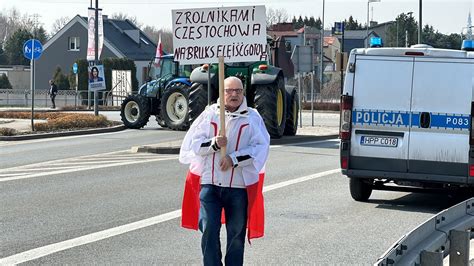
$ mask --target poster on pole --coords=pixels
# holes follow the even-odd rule
[[[88,67],[88,77],[89,77],[88,81],[89,87],[88,85],[89,91],[94,91],[105,90],[106,88],[105,82],[103,65],[93,65]]]
[[[172,10],[172,19],[174,56],[174,60],[178,61],[182,64],[192,64],[217,63],[219,55],[223,57],[226,63],[235,62],[243,62],[267,60],[266,22],[265,5],[253,6],[226,7],[210,8],[184,9]]]
[[[89,8],[88,13],[88,37],[87,60],[91,61],[95,60],[95,9],[94,9]],[[101,53],[103,45],[103,26],[102,11],[103,10],[99,9],[98,14],[98,58],[100,58]]]

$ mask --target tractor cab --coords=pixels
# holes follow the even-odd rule
[[[159,58],[154,58],[149,62],[148,69],[148,80],[140,90],[139,94],[156,97],[159,92],[159,88],[164,88],[173,80],[177,79],[183,81],[187,79],[189,83],[189,78],[192,71],[193,67],[192,65],[180,65],[179,62],[173,60],[174,58],[173,54],[169,54],[163,56]]]
[[[160,79],[164,81],[176,78],[189,78],[193,68],[191,65],[181,65],[176,61],[172,60],[174,59],[173,54],[165,55],[160,58],[157,65],[155,58],[150,62],[148,67],[149,75],[149,80],[160,80]]]

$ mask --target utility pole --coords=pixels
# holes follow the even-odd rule
[[[98,55],[98,49],[99,51],[98,44],[98,39],[99,41],[98,32],[98,10],[99,12],[98,0],[96,0],[95,3],[95,33],[94,37],[95,51],[94,56],[95,54],[95,64],[96,66],[99,64]],[[94,112],[95,116],[98,116],[99,112],[98,107],[98,92],[96,89],[94,92]]]
[[[344,67],[343,69],[344,63],[344,40],[345,24],[343,20],[342,23],[342,30],[341,47],[341,56],[340,60],[341,74],[340,72],[341,78],[341,96],[343,92],[344,80]]]
[[[419,23],[418,27],[419,25],[418,34],[418,44],[421,44],[422,42],[422,0],[419,0]]]
[[[324,18],[325,4],[325,0],[323,0],[322,17],[321,31],[320,42],[320,94],[323,90],[323,78],[324,64],[323,66],[324,58]]]

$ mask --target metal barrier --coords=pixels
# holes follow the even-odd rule
[[[443,259],[449,255],[449,261],[450,265],[469,265],[469,260],[470,240],[472,237],[471,230],[474,226],[474,198],[471,198],[439,213],[422,224],[404,236],[399,240],[388,250],[384,254],[374,265],[443,265]]]
[[[89,108],[93,108],[94,100],[93,92],[86,91],[64,90],[59,90],[57,95],[55,101],[57,107],[72,106],[81,106]],[[29,89],[22,90],[0,89],[0,106],[8,106],[31,107],[31,92]],[[99,91],[98,98],[98,104],[101,106],[119,106],[124,97],[120,95],[115,95],[110,92]],[[36,90],[35,92],[34,103],[36,107],[46,107],[51,106],[51,100],[48,93],[48,90]]]

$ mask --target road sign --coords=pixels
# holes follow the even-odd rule
[[[313,46],[304,46],[296,45],[292,53],[291,58],[295,67],[295,73],[299,73],[306,72],[308,73],[313,71],[313,56],[312,49],[313,51]]]
[[[344,22],[335,22],[334,27],[334,33],[335,35],[339,35],[343,34],[344,30]]]
[[[78,70],[78,66],[77,63],[74,63],[72,69],[73,67],[73,73],[76,74],[77,74]]]
[[[38,40],[34,39],[29,39],[31,40],[26,41],[23,46],[23,53],[26,58],[30,60],[34,60],[38,59],[41,55],[43,50],[43,48],[41,44]]]

